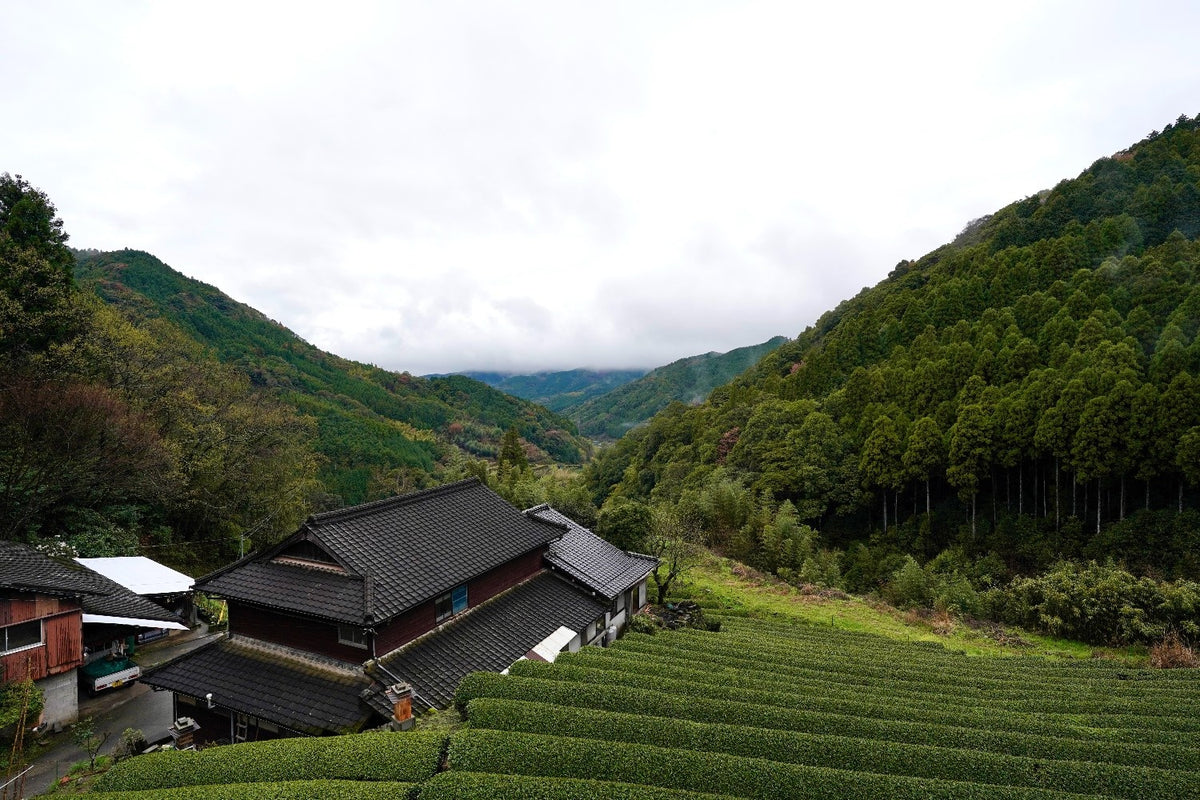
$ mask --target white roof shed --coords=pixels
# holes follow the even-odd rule
[[[129,557],[75,558],[77,562],[140,595],[176,594],[190,591],[193,583],[193,578],[144,556]]]

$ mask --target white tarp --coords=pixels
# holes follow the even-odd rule
[[[576,636],[577,632],[561,625],[557,630],[533,648],[532,652],[547,662],[554,662],[557,656]]]
[[[134,626],[154,629],[189,630],[186,626],[179,623],[167,621],[120,617],[83,613],[82,618],[82,623],[96,623]]]
[[[190,591],[194,579],[190,577],[144,556],[130,557],[76,558],[77,562],[121,585],[139,595],[173,594]]]

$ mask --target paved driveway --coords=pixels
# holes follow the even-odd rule
[[[81,693],[79,708],[80,718],[93,716],[98,734],[111,734],[100,752],[110,753],[119,746],[122,732],[127,728],[140,729],[150,739],[165,733],[172,721],[172,698],[169,692],[155,691],[140,682],[90,698]],[[43,793],[69,771],[72,765],[87,758],[86,754],[74,741],[70,730],[53,736],[53,743],[33,764],[33,769],[25,776],[24,797],[31,797]],[[136,659],[143,669],[159,664],[193,649],[221,634],[209,634],[204,626],[197,630],[143,649]]]

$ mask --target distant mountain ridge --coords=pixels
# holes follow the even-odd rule
[[[754,365],[765,355],[788,341],[788,337],[778,336],[763,343],[735,349],[724,353],[711,352],[683,358],[652,370],[596,370],[580,369],[519,375],[496,372],[470,372],[461,374],[486,383],[506,393],[532,401],[571,418],[577,423],[580,433],[598,439],[616,439],[629,430],[644,422],[675,400],[693,405],[704,401],[713,389],[727,383]]]
[[[536,451],[533,457],[565,463],[582,463],[590,448],[571,421],[541,407],[460,375],[429,379],[382,369],[324,352],[251,307],[230,298],[215,287],[184,276],[148,253],[132,250],[110,252],[78,251],[75,276],[81,285],[134,318],[165,318],[214,351],[222,361],[242,369],[255,385],[273,390],[285,401],[318,421],[317,451],[327,459],[321,476],[329,491],[349,504],[365,500],[371,482],[398,470],[414,470],[427,475],[435,472],[456,448],[475,456],[494,456],[504,431],[513,426]]]
[[[647,370],[604,370],[574,369],[565,371],[546,371],[529,374],[520,374],[493,372],[465,372],[461,374],[487,384],[508,394],[535,402],[553,411],[562,413],[591,399],[605,394],[646,374]]]
[[[577,405],[564,407],[561,411],[576,422],[582,435],[600,439],[618,439],[631,429],[644,423],[675,400],[690,405],[702,403],[715,388],[725,385],[756,364],[766,355],[790,340],[786,336],[777,336],[765,342],[720,353],[715,352],[683,358],[652,370],[643,376],[600,396]]]

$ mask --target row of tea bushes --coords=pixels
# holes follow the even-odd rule
[[[118,792],[254,782],[267,783],[320,780],[413,783],[425,780],[437,772],[446,741],[444,733],[407,732],[403,733],[371,733],[352,736],[283,739],[230,745],[198,751],[174,751],[151,753],[120,762],[98,779],[94,787],[97,792]]]
[[[1075,761],[1048,760],[961,749],[720,724],[710,724],[616,713],[599,715],[590,710],[481,697],[467,705],[471,727],[666,747],[757,758],[809,766],[837,765],[839,769],[926,778],[1095,793],[1127,798],[1161,798],[1172,800],[1200,789],[1196,774],[1155,768]]]
[[[822,734],[835,731],[840,735],[867,739],[960,748],[1035,758],[1149,766],[1164,768],[1200,764],[1200,756],[1195,747],[1056,738],[1042,734],[1035,728],[1022,732],[964,728],[896,720],[883,720],[753,704],[700,702],[687,695],[631,688],[617,684],[580,684],[477,672],[464,679],[455,698],[462,710],[476,697],[492,697],[588,709],[600,715],[615,710],[647,717],[657,717]]]
[[[696,792],[709,791],[730,796],[779,800],[804,800],[811,797],[835,800],[861,800],[865,797],[891,798],[895,800],[951,798],[958,800],[1067,800],[1081,795],[1039,789],[915,778],[842,769],[795,765],[765,759],[618,742],[474,729],[458,732],[451,740],[449,759],[453,769],[554,778],[577,778],[585,776],[604,781],[625,782]]]

